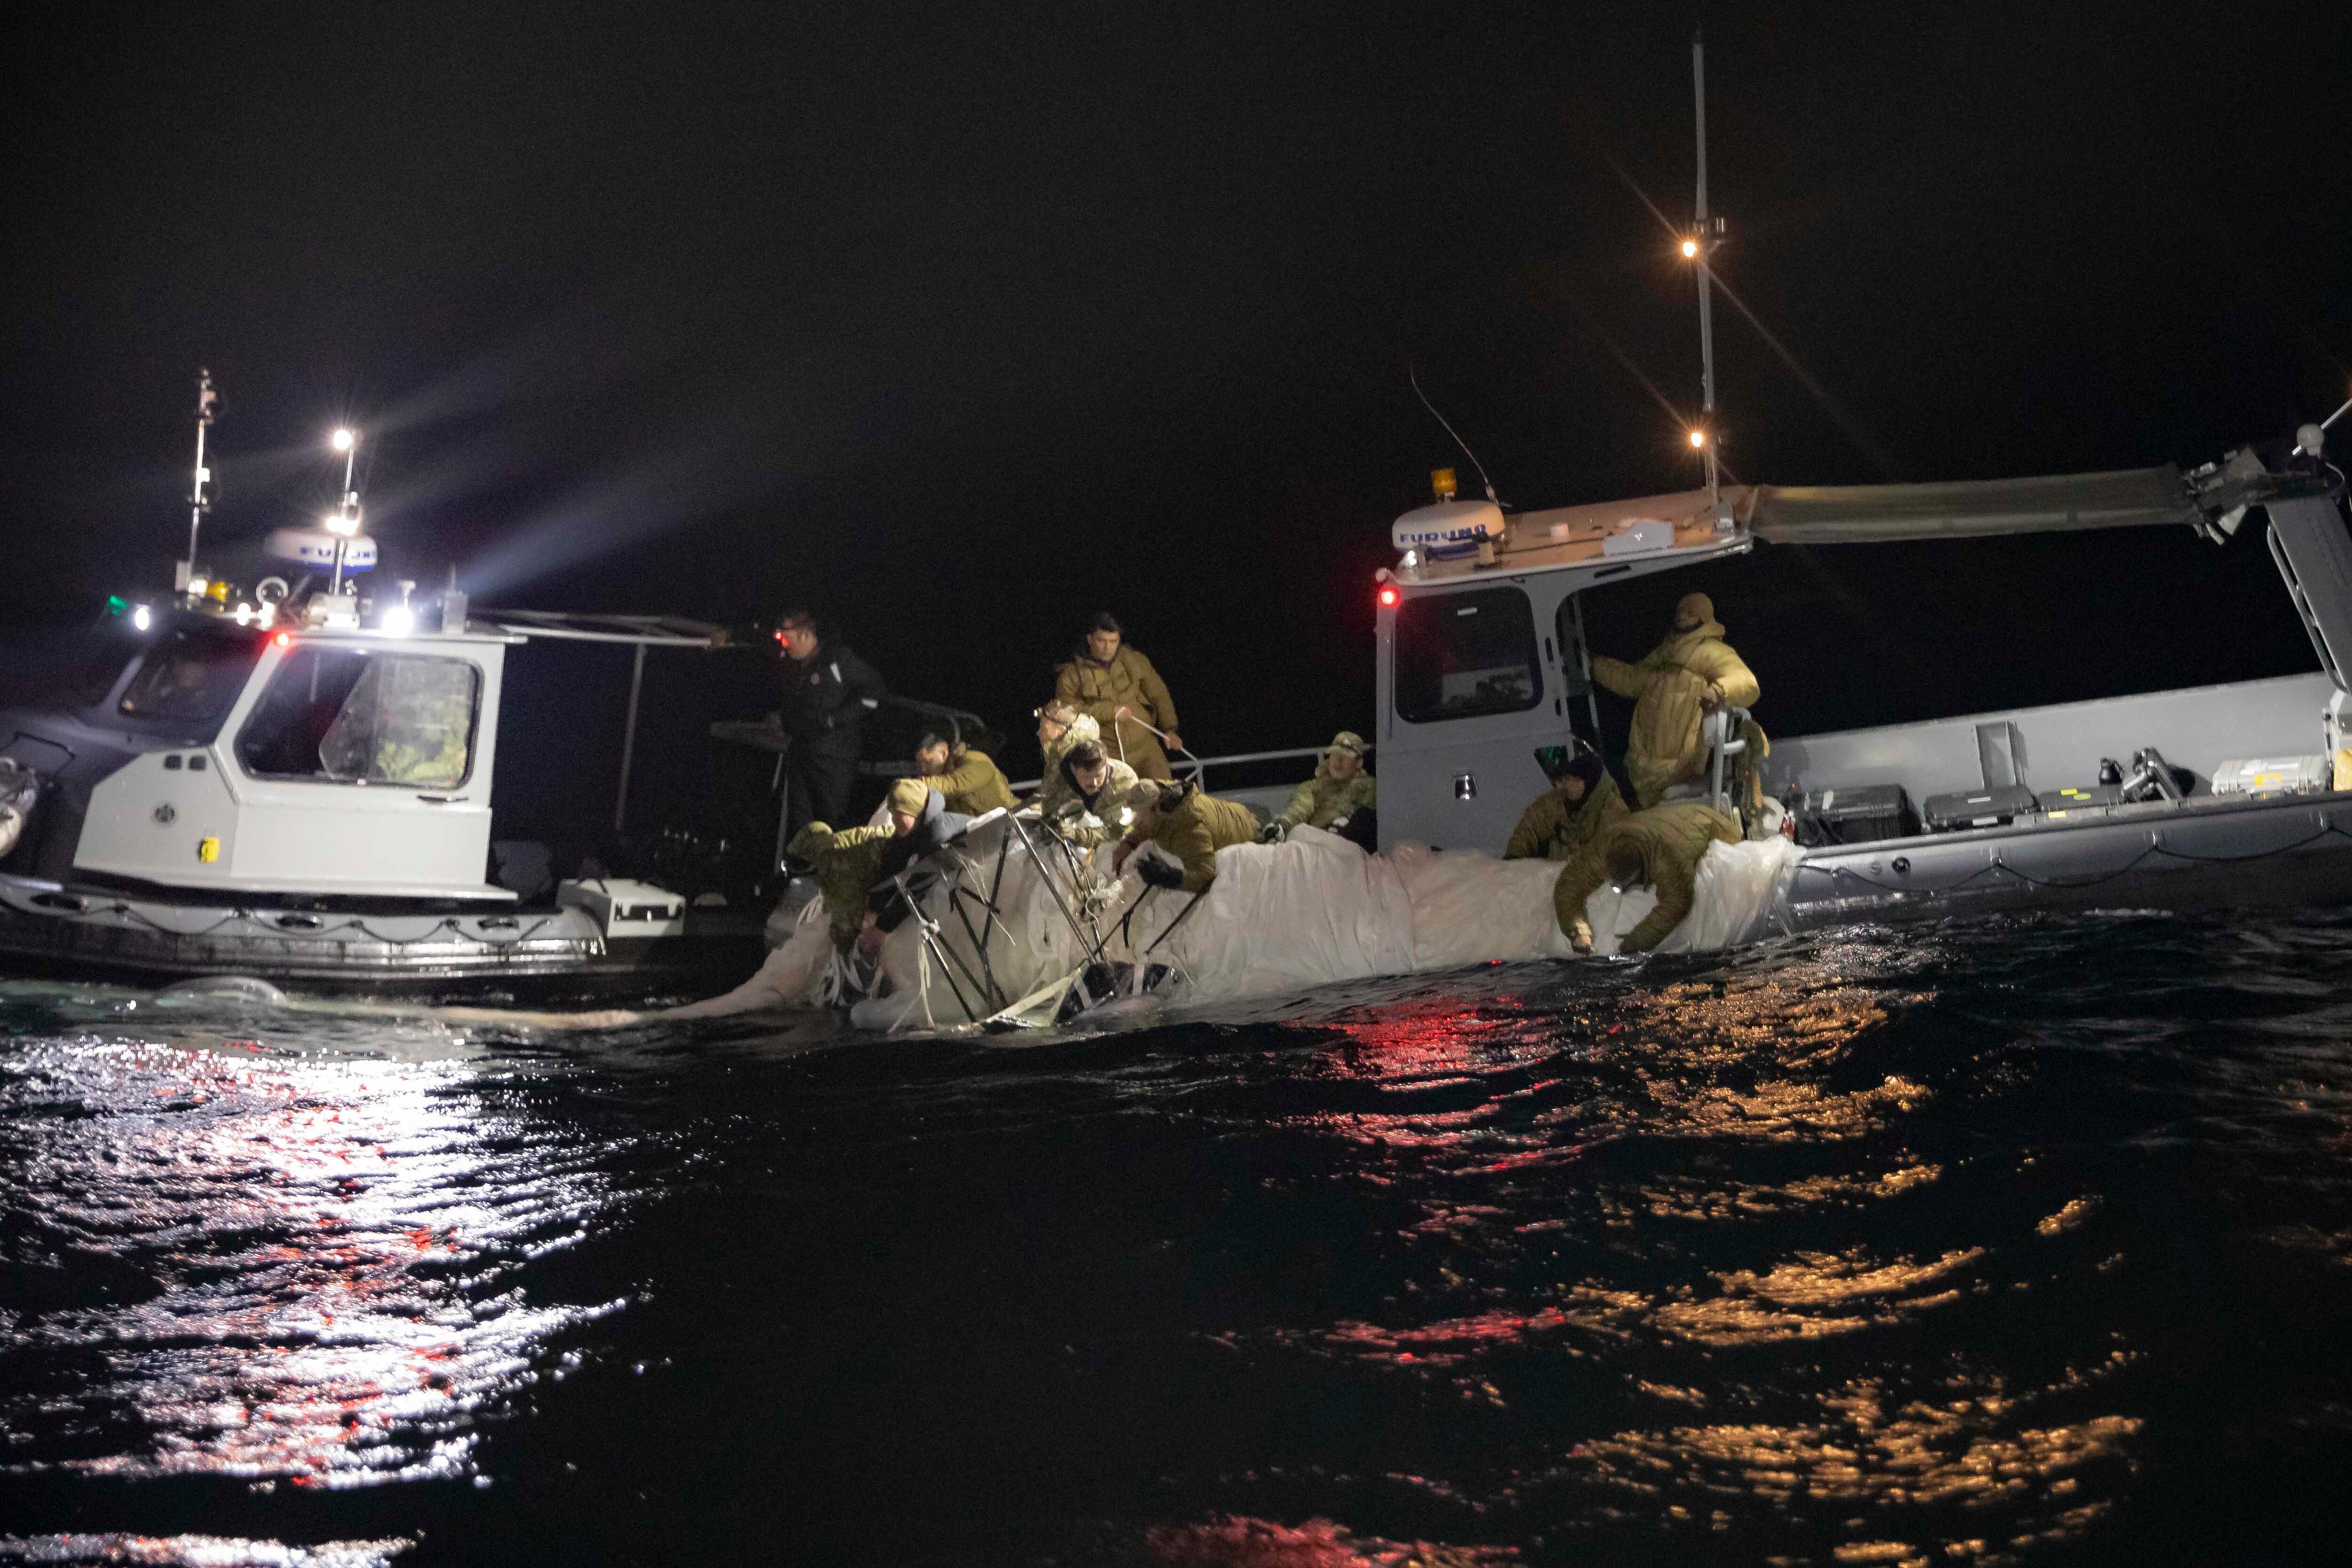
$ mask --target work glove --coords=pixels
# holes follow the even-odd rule
[[[1137,862],[1138,873],[1148,886],[1161,888],[1181,888],[1184,877],[1181,869],[1156,857],[1144,857]]]
[[[1593,950],[1593,934],[1588,922],[1580,918],[1573,922],[1570,934],[1570,939],[1574,951],[1582,955],[1590,955]]]
[[[1284,841],[1288,834],[1290,824],[1279,820],[1267,822],[1257,834],[1257,841],[1262,844],[1273,844]]]

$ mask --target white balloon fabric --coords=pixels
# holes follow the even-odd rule
[[[1092,957],[1171,969],[1187,1002],[1229,999],[1478,963],[1569,956],[1551,901],[1560,865],[1544,861],[1501,862],[1478,852],[1438,852],[1415,843],[1376,856],[1329,832],[1299,827],[1280,843],[1238,845],[1218,852],[1218,875],[1202,896],[1144,887],[1130,870],[1118,883],[1091,883],[1040,829],[997,821],[960,845],[961,879],[943,879],[925,902],[925,924],[910,919],[887,937],[880,954],[881,994],[853,1008],[852,1023],[866,1029],[950,1028],[976,1021],[1021,998],[1024,1016],[1048,1018],[1070,978]],[[1711,846],[1699,869],[1693,912],[1659,949],[1665,952],[1712,951],[1759,936],[1801,851],[1780,838]],[[756,975],[731,993],[663,1014],[691,1019],[822,1002],[836,958],[821,910],[813,903]],[[1598,953],[1608,956],[1656,904],[1654,892],[1602,887],[1586,905]],[[1073,924],[1108,935],[1099,948]]]

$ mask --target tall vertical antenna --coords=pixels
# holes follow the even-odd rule
[[[1693,438],[1705,457],[1711,510],[1718,529],[1729,527],[1721,494],[1713,420],[1716,400],[1711,319],[1711,272],[1708,257],[1715,243],[1710,229],[1707,197],[1706,95],[1705,91],[1703,30],[1694,34],[1693,60],[1696,147],[1696,182],[1694,244],[1686,248],[1694,261],[1697,285],[1702,354],[1703,413],[1701,426]]]
[[[207,369],[200,369],[195,455],[191,500],[192,509],[190,537],[186,558],[175,569],[174,591],[186,592],[194,576],[201,522],[211,506],[205,491],[212,476],[205,462],[206,432],[215,419],[216,395]]]

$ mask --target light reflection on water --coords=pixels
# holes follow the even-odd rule
[[[328,1542],[310,1546],[290,1546],[280,1542],[207,1535],[150,1536],[109,1532],[56,1535],[37,1539],[0,1537],[0,1562],[37,1564],[127,1564],[133,1568],[385,1568],[415,1544],[405,1538],[374,1541]]]
[[[2217,1476],[2216,1447],[2338,1454],[2351,1431],[2352,1066],[2338,997],[2352,990],[2352,924],[2263,929],[2128,917],[1919,934],[1844,933],[1760,950],[1731,963],[1491,967],[1209,1012],[1129,1036],[823,1045],[822,1029],[568,1041],[348,1018],[257,1023],[54,996],[0,1058],[6,1227],[3,1470],[157,1487],[194,1479],[315,1507],[283,1544],[243,1532],[0,1539],[0,1562],[463,1562],[509,1506],[551,1542],[542,1560],[1106,1562],[1298,1568],[1685,1559],[1824,1563],[2057,1562],[2167,1537],[2168,1496]],[[439,1511],[405,1542],[410,1497]]]
[[[1723,1386],[1720,1360],[1918,1332],[1929,1316],[2027,1285],[1990,1261],[2012,1239],[1967,1228],[1925,1254],[1885,1249],[1874,1239],[1945,1176],[1904,1134],[1936,1092],[1905,1073],[1857,1070],[1850,1055],[1899,1009],[1933,1000],[1910,982],[1938,961],[1932,943],[1888,955],[1832,941],[1796,964],[1665,986],[1588,1007],[1503,994],[1475,1006],[1436,998],[1330,1018],[1339,1035],[1317,1064],[1324,1075],[1374,1084],[1399,1110],[1313,1111],[1292,1119],[1293,1130],[1330,1144],[1330,1166],[1374,1185],[1413,1190],[1392,1239],[1402,1274],[1390,1316],[1265,1333],[1269,1347],[1434,1385],[1507,1427],[1521,1400],[1557,1397],[1557,1365],[1583,1363],[1589,1385],[1632,1416],[1664,1415],[1545,1451],[1539,1437],[1506,1468],[1398,1478],[1483,1513],[1566,1495],[1603,1519],[1643,1511],[1699,1534],[1853,1515],[1832,1556],[1839,1563],[1998,1560],[2079,1535],[2114,1505],[2077,1495],[2087,1471],[2131,1472],[2142,1419],[2111,1409],[2072,1415],[2126,1356],[2057,1369],[2048,1387],[2011,1387],[1999,1377],[1906,1366],[1798,1392],[1776,1355],[1759,1380]],[[2099,1203],[2076,1197],[2035,1228],[2045,1239],[2083,1223]],[[1735,1238],[1768,1226],[1817,1243],[1742,1248]],[[1702,1255],[1745,1251],[1746,1267],[1706,1267]],[[1971,1533],[1952,1530],[1954,1509],[1976,1514]],[[1556,1269],[1528,1267],[1548,1238]],[[1758,1416],[1809,1406],[1802,1422]]]
[[[251,1043],[210,1051],[86,1039],[17,1041],[0,1083],[12,1179],[6,1196],[17,1296],[42,1304],[5,1315],[11,1454],[101,1476],[216,1473],[310,1488],[464,1475],[479,1437],[476,1421],[541,1375],[540,1351],[552,1336],[619,1303],[535,1301],[516,1277],[531,1258],[581,1238],[611,1199],[596,1152],[486,1111],[467,1063],[292,1058]]]

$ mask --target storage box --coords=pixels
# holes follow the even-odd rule
[[[649,883],[620,878],[560,882],[557,892],[558,906],[579,907],[596,920],[606,937],[656,937],[685,935],[685,903],[681,895]]]
[[[1987,789],[1949,793],[1928,798],[1922,809],[1923,822],[1929,832],[1946,832],[2007,825],[2036,816],[2039,809],[2034,795],[2023,786],[2008,786]]]
[[[2044,816],[2052,821],[2080,820],[2110,815],[2121,801],[2121,787],[2111,783],[2081,787],[2065,787],[2053,790],[2044,790],[2038,795],[2037,801]]]
[[[2326,791],[2332,787],[2331,758],[2323,754],[2312,756],[2231,760],[2218,765],[2213,775],[2212,788],[2214,794],[2260,796]]]
[[[1794,824],[1796,841],[1805,847],[1862,843],[1917,835],[1920,830],[1918,817],[1901,785],[1887,785],[1830,789],[1801,793],[1785,802]]]

